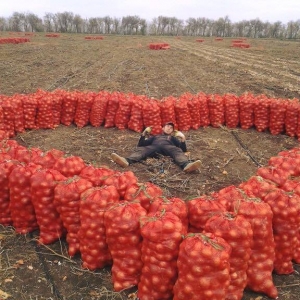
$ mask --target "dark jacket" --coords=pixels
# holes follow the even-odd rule
[[[152,145],[156,145],[164,147],[162,146],[164,145],[171,145],[175,146],[179,148],[184,152],[187,152],[187,147],[185,142],[181,142],[175,137],[171,135],[168,135],[163,133],[163,134],[151,136],[150,137],[146,139],[146,137],[145,136],[141,136],[138,142],[138,145],[136,146],[140,147]]]

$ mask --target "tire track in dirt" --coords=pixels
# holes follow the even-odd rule
[[[174,63],[177,59],[178,61],[182,59],[182,57],[177,57],[171,56],[171,60],[169,55],[172,55],[166,50],[149,50],[149,56],[151,62],[157,60],[158,71],[163,71],[163,79],[162,83],[166,86],[173,87],[173,92],[169,93],[175,96],[176,92],[179,96],[180,95],[185,92],[189,91],[194,94],[198,93],[197,92],[197,88],[192,86],[187,77],[184,73],[185,68],[182,67],[182,65],[178,65],[178,63]],[[159,60],[156,59],[159,58]]]
[[[289,76],[292,78],[299,80],[299,76],[295,76],[292,74],[288,74],[278,71],[282,69],[284,70],[298,73],[300,68],[300,61],[295,61],[285,60],[278,58],[275,60],[266,60],[265,56],[255,53],[251,52],[251,53],[244,51],[237,51],[233,54],[233,49],[229,50],[230,49],[222,49],[222,54],[219,54],[221,48],[216,48],[211,46],[201,45],[201,48],[197,48],[192,46],[187,47],[190,48],[188,49],[201,51],[206,54],[210,54],[213,53],[217,56],[221,58],[225,58],[238,63],[246,65],[250,67],[256,67],[261,68],[267,70],[271,69],[275,69],[278,74],[285,76]],[[264,65],[257,63],[263,59]],[[266,69],[265,65],[269,66]]]
[[[196,87],[193,87],[183,72],[182,68],[176,64],[174,64],[174,56],[167,50],[154,51],[149,49],[148,46],[144,47],[140,44],[141,48],[133,47],[128,48],[127,58],[134,60],[132,72],[136,70],[137,66],[140,66],[141,76],[144,80],[144,83],[146,87],[146,93],[148,97],[161,98],[165,96],[164,90],[167,85],[171,92],[167,95],[174,94],[180,95],[184,91],[189,91],[196,94]],[[126,69],[127,72],[131,70]]]
[[[178,68],[175,70],[174,66],[168,62],[168,56],[166,51],[155,51],[147,49],[140,53],[141,49],[131,48],[126,54],[124,53],[123,59],[131,60],[131,64],[126,65],[121,63],[120,58],[120,67],[117,74],[117,72],[115,72],[116,77],[120,78],[126,82],[126,76],[129,72],[132,78],[133,76],[143,78],[143,85],[142,89],[148,97],[161,98],[163,97],[163,87],[166,86],[170,87],[174,86],[178,89],[184,90],[188,89],[196,93],[194,89],[187,82],[184,76],[180,75]],[[139,83],[139,80],[136,80],[135,85]],[[174,72],[170,71],[173,66]],[[172,92],[176,91],[175,87]]]
[[[77,68],[77,69],[73,71],[69,71],[62,76],[56,80],[51,84],[44,90],[51,91],[52,91],[59,88],[61,89],[64,86],[69,82],[71,83],[71,80],[75,79],[78,80],[78,78],[81,74],[85,72],[92,67],[94,67],[99,63],[97,62],[92,62],[94,63],[88,62],[86,62],[86,66],[84,67]]]
[[[164,62],[166,64],[174,69],[175,69],[176,74],[178,74],[177,81],[182,85],[183,82],[185,87],[186,86],[191,92],[195,94],[197,93],[196,91],[190,84],[187,80],[185,75],[182,72],[175,64],[171,64],[167,62],[167,61],[163,59],[163,56],[162,59]]]
[[[104,75],[104,80],[111,82],[116,82],[120,85],[119,89],[123,90],[130,89],[127,85],[129,84],[130,87],[132,87],[129,92],[133,92],[133,88],[135,88],[139,85],[138,89],[139,91],[143,90],[146,95],[150,96],[150,92],[146,75],[145,68],[143,61],[139,61],[135,47],[131,49],[127,49],[127,51],[124,51],[121,57],[114,57],[114,62],[110,61],[108,66],[109,70],[106,71]],[[134,78],[144,78],[142,86],[139,81],[134,79]],[[134,87],[131,86],[134,81]],[[111,68],[112,64],[114,66]]]
[[[258,64],[256,59],[247,57],[246,61],[236,56],[226,54],[226,53],[223,49],[206,46],[206,48],[196,49],[195,47],[181,44],[177,42],[175,47],[183,51],[187,51],[190,53],[209,61],[223,65],[229,68],[241,69],[245,68],[246,73],[248,73],[252,76],[260,79],[266,82],[276,83],[276,85],[281,86],[285,89],[288,89],[293,92],[300,92],[299,84],[300,78],[299,76],[296,76],[289,73],[284,73],[277,70],[281,67],[268,61],[264,60],[262,64]],[[265,65],[269,65],[271,67],[265,67]],[[281,81],[279,77],[284,78]],[[263,70],[267,74],[262,73]],[[254,67],[257,70],[253,70]],[[275,73],[276,77],[273,77]],[[298,71],[293,71],[296,73]]]
[[[216,50],[217,49],[212,49],[208,47],[207,47],[206,51],[203,52],[207,54],[213,52],[214,52],[214,54],[223,59],[227,59],[231,61],[236,62],[240,64],[245,65],[248,67],[253,67],[261,69],[270,72],[271,69],[276,74],[283,76],[285,76],[291,79],[294,79],[299,80],[299,76],[296,76],[292,74],[287,74],[290,70],[295,72],[300,69],[300,63],[298,63],[294,66],[296,70],[290,69],[287,67],[287,63],[291,63],[290,62],[284,61],[277,61],[282,63],[280,64],[274,64],[273,61],[268,61],[264,60],[262,64],[258,64],[259,58],[257,57],[253,57],[253,55],[249,56],[250,55],[245,55],[242,57],[240,57],[242,53],[238,53],[232,54],[232,52],[228,53],[228,49],[223,51],[227,56],[223,55],[219,55]],[[286,72],[281,72],[278,70],[283,70],[282,69]],[[236,54],[239,54],[239,57],[236,56]]]

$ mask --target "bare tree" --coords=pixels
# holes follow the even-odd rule
[[[40,18],[36,15],[32,13],[30,13],[26,15],[26,20],[28,23],[28,27],[26,29],[24,28],[25,31],[38,32],[43,31],[43,22],[41,18]]]
[[[54,18],[55,20],[54,14],[50,13],[46,13],[43,19],[44,21],[44,27],[46,32],[50,32],[54,31]]]
[[[97,20],[97,24],[98,24],[96,33],[99,34],[104,34],[105,32],[105,25],[104,18],[100,17],[98,17]]]
[[[120,33],[121,25],[121,20],[117,18],[113,18],[112,23],[113,28],[112,30],[114,34],[118,34]]]
[[[88,21],[88,33],[91,33],[92,34],[97,32],[98,24],[97,18],[89,18]]]
[[[62,32],[72,32],[73,23],[74,15],[72,12],[66,12],[62,13],[57,13],[56,15],[59,26],[59,31]]]
[[[196,19],[194,18],[190,18],[185,22],[187,23],[186,27],[186,31],[188,35],[192,35],[193,36],[197,35],[198,27],[198,23]]]
[[[274,24],[272,24],[270,32],[270,37],[273,38],[278,38],[279,36],[282,25],[283,24],[279,21],[275,22]]]
[[[175,17],[159,16],[148,23],[145,19],[143,19],[136,15],[132,16],[131,15],[120,18],[111,18],[110,16],[100,17],[95,17],[87,19],[83,19],[77,14],[74,16],[72,12],[55,13],[57,14],[48,13],[41,19],[36,15],[32,13],[23,13],[15,12],[8,18],[0,18],[0,30],[23,31],[30,31],[35,32],[39,31],[54,32],[74,32],[78,33],[83,32],[94,34],[123,34],[130,35],[134,34],[169,35],[177,35],[181,34],[185,35],[198,36],[244,37],[255,38],[283,38],[296,39],[300,37],[300,20],[287,22],[289,24],[282,24],[281,20],[274,23],[264,22],[258,19],[244,20],[233,24],[227,15],[216,20],[207,19],[203,17],[199,18],[189,18],[186,20],[180,20]]]
[[[76,14],[73,19],[73,23],[75,30],[76,33],[79,33],[83,32],[83,28],[84,20],[79,16],[81,15]]]
[[[225,35],[225,22],[224,18],[219,18],[218,20],[214,22],[214,28],[213,35],[221,37],[224,37]]]
[[[174,17],[173,16],[170,20],[170,26],[172,35],[176,35],[176,36],[180,34],[182,34],[184,23],[184,21],[180,19],[178,19]]]
[[[256,38],[262,34],[263,28],[264,28],[263,23],[260,19],[256,18],[255,20],[251,20],[250,22],[253,29],[252,33],[252,37],[255,38]]]
[[[5,18],[4,17],[0,17],[0,31],[5,31],[7,28],[7,22]]]
[[[210,24],[211,23],[209,19],[205,18],[197,18],[198,30],[197,35],[202,36],[206,36],[207,34],[207,30]]]
[[[296,39],[300,30],[300,20],[296,21],[292,21],[288,22],[287,27],[287,38],[290,39]]]
[[[223,36],[226,37],[231,36],[232,30],[232,23],[228,16],[227,15],[224,17],[223,32]]]
[[[235,23],[233,27],[234,27],[233,30],[233,35],[236,37],[243,37],[245,33],[245,31],[246,21],[241,21],[236,23]]]
[[[142,27],[144,31],[145,30],[146,22],[146,20],[144,20],[137,16],[127,16],[122,18],[122,27],[124,34],[136,34],[141,33],[141,29]]]
[[[111,27],[113,24],[113,19],[111,17],[107,16],[106,15],[103,19],[103,21],[105,25],[105,33],[110,34],[111,32]]]
[[[139,26],[138,28],[139,34],[144,35],[148,34],[147,33],[147,23],[145,19],[140,19]]]
[[[12,16],[8,19],[9,27],[10,30],[18,32],[18,31],[22,31],[24,30],[24,26],[25,14],[23,13],[14,12]]]
[[[158,19],[158,30],[159,34],[164,35],[166,34],[166,27],[169,25],[170,19],[169,17],[161,16],[159,16]]]
[[[148,27],[149,27],[149,34],[153,35],[157,35],[158,33],[158,20],[157,18],[153,18]]]

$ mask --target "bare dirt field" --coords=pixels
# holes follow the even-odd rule
[[[246,92],[284,99],[300,98],[300,41],[262,40],[248,40],[250,49],[231,48],[231,40],[216,41],[209,37],[199,44],[194,37],[179,37],[105,36],[103,40],[85,40],[83,35],[62,35],[57,38],[46,38],[43,33],[32,37],[29,43],[0,45],[0,94],[8,95],[33,93],[40,89],[48,91],[59,89],[70,91],[76,90],[97,92],[103,90],[144,95],[158,99],[169,96],[178,97],[184,93],[227,94],[241,95]],[[267,131],[259,133],[254,127],[249,130],[206,127],[185,132],[190,160],[200,159],[203,163],[200,171],[193,174],[184,174],[169,158],[149,159],[142,163],[133,164],[130,168],[141,182],[150,181],[160,186],[168,197],[175,196],[187,200],[245,181],[255,173],[258,167],[266,165],[270,157],[275,156],[282,150],[299,146],[298,140],[284,134],[272,135]],[[117,293],[113,291],[109,267],[93,272],[82,269],[80,257],[68,258],[67,245],[64,240],[45,247],[38,246],[35,240],[39,232],[26,235],[17,235],[11,227],[0,227],[0,290],[12,295],[9,299],[21,300],[66,300],[127,299],[136,289]],[[129,130],[88,126],[81,128],[62,125],[53,130],[29,130],[15,137],[18,142],[27,147],[38,147],[43,150],[58,149],[68,154],[81,156],[85,162],[98,166],[107,166],[112,169],[123,171],[109,158],[112,151],[127,156],[135,146],[140,134]],[[300,300],[300,266],[295,264],[295,273],[290,275],[274,275],[274,282],[278,289],[280,300]],[[245,290],[243,300],[261,300],[269,298],[264,295]],[[170,49],[155,51],[148,48],[150,42],[165,42],[170,44]]]

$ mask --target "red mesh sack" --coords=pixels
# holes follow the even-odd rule
[[[257,169],[256,175],[257,175],[265,179],[275,183],[275,184],[279,186],[283,185],[288,178],[289,174],[290,173],[280,167],[266,166],[267,167],[262,167]]]
[[[75,115],[74,118],[74,122],[78,128],[81,128],[89,124],[90,114],[91,109],[94,99],[94,93],[87,93],[77,92],[77,96],[78,100],[77,102]]]
[[[25,234],[33,231],[38,229],[38,225],[34,208],[32,201],[31,189],[30,180],[31,176],[41,167],[31,163],[25,166],[21,165],[18,165],[14,167],[9,176],[10,203],[9,206],[14,227],[17,233]]]
[[[97,127],[101,126],[104,122],[107,111],[108,102],[110,94],[111,93],[104,91],[100,91],[95,97],[91,107],[90,116],[90,122],[92,126]]]
[[[260,176],[251,176],[248,180],[244,182],[239,185],[239,188],[246,192],[247,196],[257,198],[264,199],[267,194],[271,191],[275,189],[277,189],[277,185],[274,182],[267,180]]]
[[[52,95],[49,93],[41,91],[40,91],[36,94],[37,100],[37,107],[36,124],[37,128],[44,129],[52,129],[54,128],[53,117],[53,110],[54,112],[53,106],[53,102]]]
[[[155,300],[172,299],[173,293],[173,287],[176,281],[178,273],[177,266],[177,261],[179,250],[179,246],[182,240],[182,232],[183,230],[181,221],[177,216],[170,212],[160,212],[154,215],[144,217],[140,219],[141,227],[141,234],[143,238],[142,247],[142,260],[143,264],[142,271],[138,285],[138,297],[145,300],[150,299]]]
[[[164,124],[168,122],[173,122],[175,126],[176,129],[177,127],[176,120],[176,116],[175,112],[174,103],[176,100],[176,98],[172,96],[170,96],[162,99],[160,103],[159,101],[161,116],[161,120],[162,124]]]
[[[296,239],[296,244],[293,256],[293,261],[298,264],[300,264],[300,229],[298,229],[297,240]]]
[[[270,100],[264,95],[260,95],[254,98],[254,126],[256,127],[257,131],[261,132],[269,128],[270,108]]]
[[[182,223],[183,227],[183,234],[186,234],[188,229],[188,211],[187,207],[186,202],[179,198],[174,197],[172,198],[168,198],[161,196],[159,196],[152,201],[148,210],[148,214],[154,214],[159,212],[163,210],[167,212],[171,212],[177,216],[178,216]]]
[[[110,128],[115,126],[115,118],[119,105],[119,92],[114,92],[110,94],[107,106],[104,124],[105,129],[106,128]]]
[[[210,124],[210,120],[208,102],[207,95],[203,93],[198,93],[197,95],[199,103],[200,119],[200,126],[205,127],[209,126]]]
[[[293,155],[287,156],[289,155],[283,156],[279,156],[271,157],[268,162],[268,166],[270,166],[277,169],[281,169],[286,175],[284,176],[298,176],[300,172],[300,154],[295,154],[297,155]]]
[[[239,99],[236,95],[232,94],[225,94],[223,98],[224,98],[225,119],[225,123],[228,128],[236,128],[239,124]]]
[[[231,250],[231,248],[225,240],[210,233],[205,234],[197,233],[194,234],[190,233],[184,237],[184,239],[180,245],[179,254],[177,263],[178,267],[178,277],[174,287],[174,300],[192,300],[207,299],[222,300],[227,299],[226,296],[230,281],[230,266],[229,261]]]
[[[10,158],[15,159],[15,154],[16,150],[19,146],[24,147],[20,145],[19,144],[18,142],[14,140],[4,139],[1,143],[1,152],[10,156]]]
[[[121,130],[124,129],[128,128],[128,123],[130,119],[131,113],[131,109],[133,101],[133,95],[129,94],[128,95],[124,94],[120,94],[119,97],[119,104],[118,109],[115,116],[115,124],[117,128]]]
[[[55,170],[47,169],[42,169],[37,171],[30,177],[31,193],[31,200],[34,207],[35,212],[37,221],[39,228],[39,237],[38,242],[42,244],[50,244],[56,241],[64,235],[65,231],[62,221],[59,214],[56,209],[54,202],[54,190],[58,182],[67,179],[61,173]]]
[[[287,150],[280,151],[278,154],[280,156],[293,156],[295,154],[299,154],[300,148],[298,147],[294,147],[294,148]]]
[[[9,200],[9,194],[8,179],[9,171],[0,165],[0,224],[7,226],[12,224],[11,215],[10,217]]]
[[[104,215],[109,206],[119,201],[119,194],[114,186],[103,186],[101,187],[92,187],[81,193],[80,198],[79,217],[80,215],[80,227],[78,233],[79,244],[82,261],[82,267],[91,270],[96,270],[112,263],[112,259],[106,239],[106,231],[104,223]]]
[[[97,167],[90,165],[89,166],[85,166],[81,171],[79,175],[80,175],[80,177],[84,178],[92,182],[94,186],[102,186],[106,178],[115,174],[115,171],[111,169],[104,167]]]
[[[225,124],[225,116],[224,99],[223,97],[217,94],[212,94],[208,95],[208,103],[209,111],[211,126],[214,127],[219,127]]]
[[[8,96],[1,96],[0,100],[0,104],[2,109],[2,116],[1,129],[5,131],[8,135],[9,137],[13,137],[15,134],[15,120],[14,122],[15,116],[15,110],[14,105]]]
[[[77,92],[56,91],[62,96],[61,119],[61,124],[67,126],[71,125],[74,121],[78,99]]]
[[[16,144],[15,146],[10,149],[12,150],[8,152],[11,156],[12,158],[24,163],[28,163],[31,159],[31,153],[28,148],[25,147],[19,144]]]
[[[298,177],[291,177],[285,182],[283,186],[279,187],[283,190],[287,192],[291,192],[297,194],[299,197],[300,195],[300,178]],[[300,228],[298,231],[297,237],[296,244],[293,256],[293,261],[297,263],[300,263]]]
[[[243,200],[235,200],[234,207],[238,214],[243,216],[250,222],[253,233],[253,243],[251,249],[251,253],[248,265],[247,274],[247,287],[253,291],[263,293],[272,298],[277,298],[278,292],[273,282],[272,273],[274,268],[275,250],[275,246],[272,223],[273,217],[273,213],[269,205],[258,198],[246,198]]]
[[[139,219],[147,214],[146,210],[138,203],[123,201],[122,202],[111,206],[106,212],[104,216],[104,222],[106,230],[106,239],[113,261],[112,270],[111,268],[113,285],[115,291],[120,291],[138,285],[143,265],[141,258],[142,236],[141,236]]]
[[[244,191],[243,191],[235,186],[233,185],[231,185],[222,189],[217,192],[212,193],[212,195],[211,196],[217,200],[227,211],[229,211],[233,212],[233,201],[240,200],[244,199]]]
[[[247,284],[247,275],[248,263],[250,258],[253,239],[253,233],[251,225],[247,219],[241,215],[229,214],[228,212],[211,217],[205,224],[204,233],[209,232],[224,239],[231,247],[232,252],[229,260],[230,266],[230,282],[225,299],[242,299],[244,290]]]
[[[285,131],[288,136],[294,137],[297,135],[298,123],[298,119],[300,108],[299,99],[293,98],[295,99],[289,100],[286,103],[285,123]]]
[[[272,98],[270,100],[270,116],[269,129],[271,134],[273,135],[277,135],[285,131],[285,122],[286,104],[286,100],[282,99],[278,99]]]
[[[195,232],[202,232],[206,223],[209,218],[215,214],[218,214],[225,211],[225,207],[218,201],[215,198],[204,195],[203,196],[196,198],[193,199],[187,202],[188,212],[188,217],[190,228],[189,232],[190,231]]]
[[[79,175],[82,170],[86,167],[86,165],[82,158],[78,156],[71,156],[67,157],[60,157],[58,158],[53,166],[53,169],[57,170],[65,176],[68,177],[72,177],[76,175]]]
[[[137,184],[138,180],[137,178],[132,171],[127,171],[125,172],[116,172],[112,175],[106,177],[103,181],[103,185],[114,185],[117,189],[121,199],[125,199],[125,194],[128,188],[133,185]]]
[[[254,96],[250,93],[245,93],[239,97],[240,111],[240,125],[242,129],[247,129],[251,128],[254,124],[254,101],[255,103]]]
[[[187,103],[190,114],[191,120],[191,129],[198,129],[200,126],[200,103],[197,96],[188,93],[186,94],[187,98]]]
[[[62,108],[63,98],[61,94],[58,92],[54,91],[51,93],[53,104],[52,106],[53,110],[52,114],[53,118],[53,123],[54,127],[57,127],[61,122],[61,118]]]
[[[191,117],[189,108],[187,102],[188,102],[188,98],[187,94],[183,94],[175,101],[174,105],[176,117],[176,121],[178,128],[178,130],[183,131],[187,131],[191,129]]]
[[[81,193],[92,187],[92,183],[89,181],[78,176],[75,176],[64,181],[60,181],[56,186],[54,190],[54,204],[56,208],[59,213],[64,226],[67,230],[66,239],[68,246],[68,252],[71,257],[80,251],[78,232],[80,228],[80,213],[79,215],[80,199]]]
[[[33,158],[32,161],[33,162],[40,165],[44,168],[52,169],[59,158],[63,157],[64,156],[64,152],[55,149],[51,149],[44,153],[43,152]]]
[[[145,101],[146,96],[134,96],[134,97],[131,110],[131,115],[128,124],[128,129],[130,129],[136,132],[142,132],[144,127],[143,116],[143,101]]]
[[[147,99],[143,101],[143,115],[142,113],[143,119],[143,123],[145,127],[152,126],[152,129],[151,134],[156,135],[156,134],[160,134],[162,131],[162,126],[161,128],[162,123],[161,116],[159,101],[156,99],[154,99],[150,98],[152,99]]]
[[[4,121],[4,116],[3,109],[1,105],[3,101],[2,97],[4,97],[0,95],[0,129],[2,133],[2,131],[5,132],[5,125],[3,121]]]
[[[274,269],[277,274],[290,274],[294,272],[294,270],[292,262],[295,250],[297,246],[297,242],[300,220],[300,197],[296,193],[290,192],[286,192],[281,189],[278,189],[271,191],[265,196],[263,200],[270,205],[273,213],[273,231],[275,243],[275,254]]]
[[[288,180],[279,188],[287,192],[293,192],[300,196],[300,178],[298,177],[289,177]]]
[[[19,145],[17,145],[14,149],[14,154],[13,152],[12,158],[24,163],[34,162],[35,159],[42,154],[42,150],[41,150],[38,148],[33,148],[29,149],[23,146]]]
[[[11,161],[1,161],[0,164],[0,224],[4,225],[5,226],[12,225],[12,220],[10,210],[10,201],[9,180],[9,176],[14,167],[19,164],[17,161],[13,161],[9,160]]]
[[[7,140],[9,138],[9,134],[4,130],[0,129],[0,141],[1,143],[3,140]],[[1,107],[0,109],[0,114],[1,112]],[[0,124],[0,128],[1,128],[1,122]]]
[[[151,201],[155,199],[156,197],[161,196],[162,196],[163,192],[161,188],[158,186],[150,182],[146,182],[144,183],[135,183],[131,185],[128,186],[125,192],[124,196],[124,200],[131,201],[139,201],[142,207],[146,209],[148,211]]]
[[[23,103],[23,99],[25,96],[21,94],[15,94],[11,99],[12,103],[13,101],[14,109],[14,126],[15,132],[20,133],[24,132],[25,131],[24,124],[24,120]]]
[[[38,105],[38,98],[36,94],[31,94],[24,98],[23,101],[24,123],[24,128],[27,129],[35,129],[37,128],[36,124],[36,120]]]

